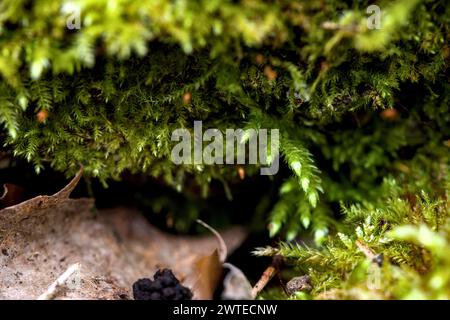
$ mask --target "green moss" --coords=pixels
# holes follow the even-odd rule
[[[381,29],[368,30],[366,9],[370,1],[210,1],[139,1],[131,0],[116,2],[114,7],[106,0],[79,0],[81,29],[69,30],[66,26],[68,14],[63,12],[63,0],[3,0],[0,6],[0,122],[3,126],[0,135],[6,149],[18,157],[27,159],[39,172],[46,163],[70,176],[83,164],[86,174],[106,182],[110,179],[119,179],[124,171],[159,177],[181,192],[185,189],[189,177],[193,177],[206,195],[210,181],[219,180],[232,198],[227,184],[236,177],[236,166],[175,166],[170,160],[172,130],[182,127],[192,128],[194,120],[202,120],[204,128],[280,128],[280,145],[284,166],[276,179],[282,180],[277,201],[264,206],[271,233],[292,240],[301,232],[312,232],[317,244],[339,241],[335,236],[340,223],[334,219],[338,203],[390,206],[389,194],[383,181],[397,180],[400,197],[417,197],[423,191],[439,199],[448,188],[449,140],[450,125],[448,76],[450,8],[447,1],[410,0],[380,1]],[[349,254],[339,258],[349,271],[359,260]],[[246,166],[246,176],[259,173],[254,166]],[[335,284],[343,279],[334,275],[323,281]],[[297,249],[283,246],[286,256]],[[368,209],[359,214],[365,218],[372,213]]]

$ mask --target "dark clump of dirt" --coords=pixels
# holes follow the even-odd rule
[[[153,281],[147,278],[137,280],[133,285],[133,296],[135,300],[191,300],[193,296],[192,290],[182,285],[170,269],[162,269],[164,270],[159,270],[155,273]]]

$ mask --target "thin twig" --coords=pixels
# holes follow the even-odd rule
[[[254,300],[258,294],[262,291],[267,284],[274,276],[277,272],[279,270],[272,265],[271,265],[264,271],[261,277],[255,285],[252,290],[252,296]]]
[[[77,271],[80,267],[80,263],[77,263],[73,264],[50,285],[46,291],[37,298],[37,300],[50,300],[54,298],[59,288],[63,286],[71,275]]]
[[[356,240],[355,244],[357,245],[357,246],[364,254],[368,259],[373,260],[376,256],[376,255],[364,242],[360,240]]]
[[[355,243],[357,246],[364,254],[367,258],[379,267],[382,267],[384,260],[384,256],[382,252],[378,254],[375,252],[366,244],[361,240],[356,240]]]

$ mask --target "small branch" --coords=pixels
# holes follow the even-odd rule
[[[278,271],[275,267],[271,265],[264,271],[261,277],[255,285],[252,290],[252,298],[255,299],[258,294],[262,291],[267,284],[275,275]]]
[[[382,266],[384,258],[382,253],[378,254],[377,254],[366,244],[361,240],[356,240],[355,243],[360,250],[361,251],[363,252],[366,257],[374,263],[375,263],[380,267]]]
[[[62,287],[66,282],[70,276],[76,272],[80,267],[80,263],[76,263],[72,265],[66,270],[66,271],[57,278],[57,280],[52,283],[45,292],[38,297],[37,300],[50,300],[54,298],[58,289]]]
[[[257,295],[261,292],[268,283],[281,269],[284,263],[283,257],[277,254],[273,256],[271,265],[264,271],[261,277],[255,285],[252,290],[252,295],[253,299],[255,299]],[[283,289],[285,289],[284,287],[283,285]]]
[[[355,243],[360,250],[368,259],[372,260],[376,255],[365,243],[360,240],[356,240],[356,242]]]

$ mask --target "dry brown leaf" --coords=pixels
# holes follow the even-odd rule
[[[80,268],[72,277],[63,291],[56,294],[56,298],[65,299],[125,299],[131,297],[130,289],[135,280],[145,277],[151,277],[158,268],[165,267],[171,268],[183,284],[194,289],[194,298],[202,297],[202,293],[198,292],[195,286],[198,276],[195,262],[206,253],[214,251],[218,246],[215,236],[203,237],[175,236],[166,234],[151,226],[143,216],[131,209],[119,208],[100,211],[94,214],[94,199],[69,199],[69,195],[75,187],[82,175],[81,170],[74,179],[61,191],[51,196],[39,196],[14,206],[0,210],[0,299],[35,299],[45,292],[51,284],[73,264],[79,264]],[[245,233],[242,228],[236,227],[221,233],[229,251],[233,251],[244,239]]]
[[[195,263],[195,267],[198,273],[198,279],[194,287],[198,299],[207,300],[213,299],[214,293],[220,281],[223,270],[222,263],[220,260],[218,251],[215,249],[211,255],[198,258]]]
[[[222,295],[222,299],[231,300],[252,299],[252,288],[246,276],[240,269],[229,263],[224,263],[228,255],[228,249],[226,244],[220,233],[210,226],[201,220],[196,221],[211,231],[216,238],[219,246],[219,251],[215,250],[211,255],[199,258],[195,264],[199,275],[199,279],[196,284],[196,289],[201,299],[212,299],[215,291],[217,288],[225,267],[230,270],[224,279],[223,285],[224,289]]]

